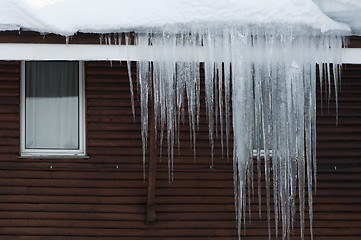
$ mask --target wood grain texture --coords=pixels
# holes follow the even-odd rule
[[[90,159],[19,159],[19,114],[20,62],[0,62],[0,240],[14,239],[33,240],[43,239],[58,240],[68,239],[81,240],[114,240],[167,239],[178,240],[199,239],[236,240],[237,236],[234,209],[232,161],[223,158],[219,142],[215,146],[215,167],[211,168],[206,118],[202,116],[198,139],[197,160],[193,159],[193,152],[189,147],[188,125],[180,127],[181,151],[175,155],[174,182],[168,183],[167,149],[163,149],[162,161],[158,162],[155,195],[157,221],[152,224],[145,224],[145,210],[147,199],[147,183],[143,171],[140,126],[140,107],[136,97],[136,118],[133,122],[126,64],[117,62],[85,62],[86,89],[87,151]],[[334,101],[323,102],[323,111],[318,100],[317,136],[318,142],[318,174],[317,193],[314,197],[314,239],[328,240],[345,239],[352,240],[361,239],[361,124],[360,117],[361,101],[361,65],[345,65],[343,69],[342,90],[339,94],[339,124],[335,127],[335,116]],[[249,240],[267,239],[267,227],[265,198],[261,204],[262,216],[258,218],[258,201],[256,197],[250,204],[252,221],[246,223],[246,232],[242,238]],[[299,239],[299,225],[296,219],[292,239]],[[265,182],[262,178],[261,193],[265,197]],[[306,216],[306,239],[309,239],[308,220]],[[132,73],[135,80],[136,65],[132,62]],[[273,221],[271,233],[275,234]]]

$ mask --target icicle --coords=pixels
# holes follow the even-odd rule
[[[141,133],[142,137],[143,161],[143,176],[145,180],[145,160],[147,148],[148,134],[148,116],[149,98],[151,89],[150,84],[150,70],[151,72],[150,63],[141,61],[137,63],[137,79],[139,88],[141,104]],[[148,44],[148,37],[143,35],[139,37],[139,44],[141,48],[145,48]]]
[[[205,64],[204,70],[205,76],[205,100],[208,118],[209,138],[211,149],[211,156],[212,166],[213,164],[214,141],[213,133],[214,135],[214,82],[215,78],[214,73],[214,43],[211,34],[208,34],[206,39],[204,39],[205,41],[205,47],[208,47],[208,52],[207,61],[203,64]]]
[[[134,97],[133,82],[132,78],[131,65],[131,61],[129,59],[129,35],[126,34],[125,37],[125,43],[127,47],[127,67],[129,82],[130,87],[131,101],[132,109],[133,119],[135,122],[135,114]],[[121,44],[121,40],[118,34],[118,42],[120,46]]]
[[[112,39],[110,33],[107,38],[107,44],[110,45],[112,44]]]
[[[196,132],[199,126],[200,108],[200,66],[204,66],[205,84],[205,101],[207,113],[212,166],[215,136],[220,138],[223,155],[223,140],[225,131],[227,159],[229,155],[228,140],[233,126],[233,159],[235,206],[239,237],[246,217],[246,208],[250,203],[253,192],[253,160],[257,160],[257,194],[259,198],[259,215],[261,211],[261,191],[260,182],[264,173],[266,188],[266,204],[269,239],[271,239],[271,194],[273,198],[276,236],[282,228],[282,239],[289,239],[296,214],[296,202],[299,202],[300,236],[304,240],[306,195],[307,191],[311,238],[313,221],[312,196],[312,189],[316,182],[316,63],[319,67],[319,78],[321,89],[326,88],[325,96],[329,102],[333,90],[337,103],[341,57],[341,48],[344,41],[342,37],[335,35],[323,35],[316,30],[300,27],[285,26],[277,28],[257,26],[244,26],[219,29],[200,29],[188,31],[138,33],[137,43],[143,53],[151,58],[152,62],[137,62],[137,82],[140,92],[143,151],[144,164],[148,134],[148,104],[154,104],[154,117],[160,131],[160,149],[162,149],[163,137],[166,136],[167,146],[169,181],[173,181],[174,147],[180,146],[179,127],[185,120],[184,112],[188,110],[189,136],[196,157]],[[127,64],[131,91],[132,108],[134,116],[134,104],[130,60]],[[125,36],[125,43],[129,45],[129,36]],[[111,44],[111,39],[105,38],[106,44]],[[153,96],[153,102],[149,103],[149,96]],[[264,172],[260,169],[263,160]],[[201,56],[204,63],[200,64]]]
[[[114,42],[114,45],[117,45],[118,44],[117,40],[118,42],[119,38],[117,35],[117,34],[114,34],[113,38]],[[121,44],[119,41],[119,46]]]

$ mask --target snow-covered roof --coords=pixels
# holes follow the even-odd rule
[[[334,31],[350,31],[349,25],[334,21],[324,14],[312,0],[196,0],[155,0],[151,1],[141,0],[25,0],[0,0],[0,30],[14,30],[23,29],[46,33],[54,33],[69,36],[77,32],[96,33],[105,33],[129,31],[180,29],[185,30],[223,27],[227,25],[232,27],[253,24],[260,26],[267,25],[303,25],[323,32]]]
[[[361,0],[314,0],[314,1],[324,13],[334,20],[344,23],[350,26],[353,34],[357,35],[361,35]]]

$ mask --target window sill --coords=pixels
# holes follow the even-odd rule
[[[21,159],[87,159],[90,157],[86,155],[19,155],[18,158]]]
[[[253,158],[257,157],[258,153],[258,150],[257,149],[253,149],[253,153],[252,154]],[[265,156],[265,151],[264,150],[260,150],[260,156],[263,157]],[[272,157],[272,150],[269,150],[269,157]]]

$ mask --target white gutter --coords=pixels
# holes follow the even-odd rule
[[[97,61],[102,61],[106,60],[111,61],[124,61],[128,60],[133,61],[150,61],[154,60],[154,56],[153,52],[158,52],[157,48],[151,46],[147,47],[135,45],[102,45],[80,44],[18,44],[7,43],[3,44],[0,44],[0,60],[5,60],[9,61],[14,60],[73,60],[86,61],[90,60]],[[176,49],[172,48],[169,49],[169,53],[173,53],[177,52],[177,60],[182,61],[198,61],[203,62],[206,58],[206,52],[197,50],[198,56],[188,53],[195,49],[184,47],[180,47]],[[343,50],[342,62],[352,64],[361,64],[361,49],[355,48],[349,48]]]
[[[153,52],[158,52],[157,47],[150,46],[144,47],[137,45],[103,45],[81,44],[0,44],[0,60],[74,60],[85,61],[90,60],[101,61],[105,60],[120,61],[124,61],[128,60],[133,61],[150,61],[154,60]],[[188,54],[191,50],[186,47],[177,48],[177,60],[182,61],[198,60],[201,61],[205,59],[204,56],[199,56],[195,57]],[[174,52],[174,48],[167,52]]]
[[[346,64],[361,64],[361,48],[347,48],[343,50],[342,62]]]

